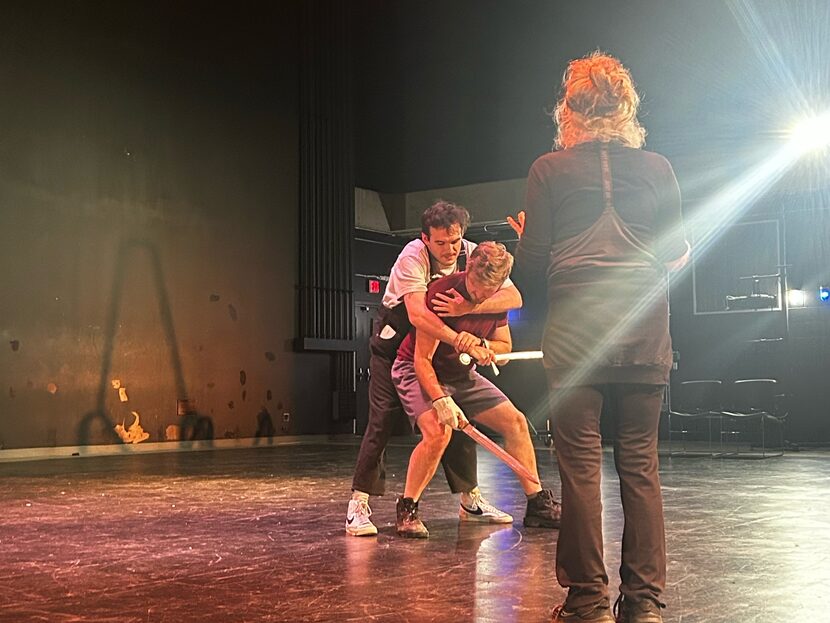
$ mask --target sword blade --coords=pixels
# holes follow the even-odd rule
[[[495,359],[497,363],[506,361],[525,360],[534,360],[543,358],[543,351],[516,351],[497,355],[496,355]]]
[[[503,462],[518,475],[536,484],[540,484],[538,478],[534,475],[516,459],[502,448],[482,433],[471,424],[467,424],[465,427],[460,429],[477,443],[487,449]]]
[[[497,354],[495,357],[495,362],[498,363],[519,360],[535,360],[543,358],[543,351],[514,351],[509,353]],[[469,365],[472,361],[472,357],[466,353],[459,354],[459,360],[462,365]]]

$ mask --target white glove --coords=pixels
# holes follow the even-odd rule
[[[459,423],[468,422],[463,412],[454,401],[451,396],[445,396],[432,402],[436,411],[439,422],[448,426],[454,429],[459,429]]]

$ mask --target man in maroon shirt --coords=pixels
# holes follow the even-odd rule
[[[454,349],[429,335],[412,329],[401,345],[391,373],[404,408],[413,425],[417,424],[423,436],[411,454],[404,495],[397,501],[397,531],[400,536],[426,539],[429,532],[418,517],[418,501],[437,468],[452,431],[468,420],[466,414],[504,437],[506,450],[523,464],[533,475],[538,475],[535,455],[525,417],[498,388],[470,367],[463,365]],[[496,293],[510,273],[513,258],[500,243],[484,242],[475,249],[467,263],[467,270],[435,280],[429,287],[426,301],[432,301],[437,293],[452,291],[474,303],[479,303]],[[506,313],[472,314],[444,319],[456,331],[465,331],[481,338],[481,345],[472,352],[479,364],[490,364],[497,354],[510,352],[512,344]],[[528,499],[524,526],[557,528],[562,510],[550,491],[531,481],[519,478]]]

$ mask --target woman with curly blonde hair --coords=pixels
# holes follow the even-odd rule
[[[678,183],[666,158],[641,149],[646,135],[637,118],[639,99],[630,74],[617,58],[597,52],[569,63],[563,82],[563,94],[553,114],[558,130],[554,151],[537,159],[529,172],[523,233],[516,255],[517,269],[546,271],[549,304],[543,340],[544,359],[551,395],[553,431],[562,486],[562,513],[556,564],[559,583],[569,591],[565,603],[554,610],[554,622],[579,621],[614,623],[603,556],[601,485],[602,452],[599,417],[606,400],[615,420],[614,460],[619,477],[625,524],[622,545],[619,621],[626,623],[660,623],[666,568],[665,538],[657,453],[657,434],[663,393],[672,363],[666,288],[667,270],[681,268],[690,251],[683,234]]]
[[[640,100],[629,72],[617,59],[599,52],[595,52],[585,58],[576,60],[569,64],[563,80],[565,91],[553,114],[558,129],[555,146],[564,149],[589,141],[615,141],[632,148],[641,148],[645,142],[646,130],[638,123],[637,116]]]

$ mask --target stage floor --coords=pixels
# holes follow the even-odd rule
[[[0,463],[0,621],[7,622],[303,622],[307,621],[466,622],[544,622],[565,593],[556,583],[554,565],[556,532],[521,527],[525,500],[511,472],[480,449],[480,482],[487,498],[516,517],[515,526],[478,526],[458,523],[456,498],[448,493],[440,468],[420,506],[431,535],[425,542],[400,539],[394,532],[394,492],[402,490],[410,441],[397,441],[389,450],[389,495],[373,500],[373,519],[380,529],[378,537],[349,538],[343,528],[357,441],[322,441],[253,449],[161,453]],[[741,623],[779,621],[830,622],[830,452],[802,452],[763,461],[734,461],[705,458],[661,458],[669,554],[666,623]],[[615,598],[621,518],[611,455],[606,453],[604,490],[607,562]],[[558,490],[554,452],[538,447],[542,479]]]

